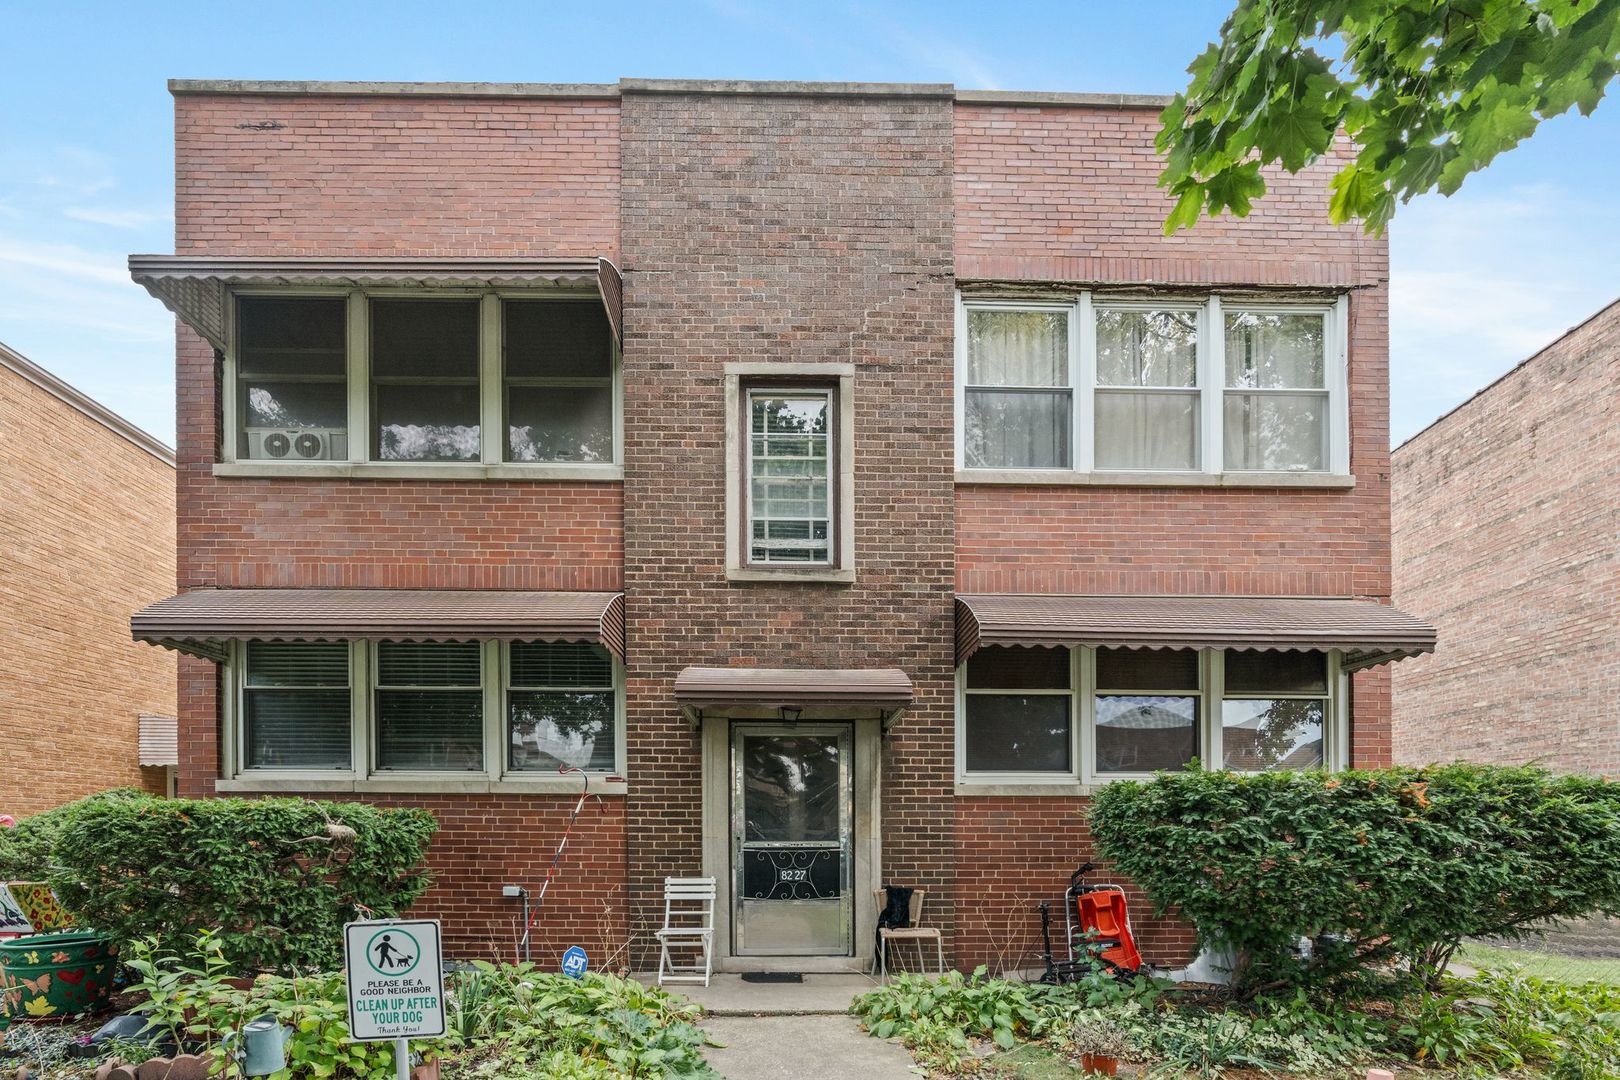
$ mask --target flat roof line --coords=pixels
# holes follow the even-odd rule
[[[948,83],[837,82],[623,78],[617,83],[441,82],[301,80],[170,79],[167,87],[173,95],[227,94],[269,96],[376,96],[606,99],[627,93],[777,96],[902,97],[953,98],[957,103],[1011,106],[1068,106],[1125,109],[1162,109],[1172,99],[1166,95],[959,89]]]
[[[55,397],[172,467],[176,466],[175,451],[163,442],[68,383],[0,342],[0,367],[14,371],[25,380]]]

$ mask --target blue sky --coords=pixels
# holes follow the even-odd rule
[[[172,252],[172,113],[168,77],[611,82],[622,76],[955,82],[959,87],[1160,93],[1182,88],[1184,66],[1216,35],[1227,0],[1136,3],[809,3],[720,0],[688,4],[433,3],[393,0],[387,4],[279,1],[271,5],[76,3],[13,5],[4,16],[9,46],[0,85],[0,339],[164,439],[173,440],[172,319],[124,273],[128,252]],[[1592,118],[1560,117],[1448,199],[1430,195],[1400,210],[1392,229],[1392,435],[1400,441],[1620,294],[1620,203],[1611,192],[1620,168],[1620,103],[1608,100]]]

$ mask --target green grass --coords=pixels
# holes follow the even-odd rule
[[[1045,1046],[1039,1044],[1025,1043],[1012,1050],[995,1054],[985,1060],[988,1075],[1013,1080],[1073,1080],[1086,1075]]]
[[[1596,981],[1608,984],[1620,984],[1620,959],[1600,959],[1578,958],[1528,950],[1512,949],[1466,942],[1459,951],[1458,959],[1472,967],[1498,969],[1515,965],[1523,969],[1525,974],[1545,979],[1566,982]]]

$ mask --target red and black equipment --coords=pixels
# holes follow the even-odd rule
[[[1089,975],[1099,967],[1114,977],[1124,980],[1132,979],[1142,972],[1143,962],[1131,931],[1124,889],[1116,884],[1083,884],[1084,877],[1094,869],[1094,863],[1087,862],[1071,874],[1069,886],[1064,895],[1067,960],[1055,959],[1050,938],[1050,904],[1044,901],[1038,907],[1041,919],[1045,969],[1041,983],[1064,984]]]

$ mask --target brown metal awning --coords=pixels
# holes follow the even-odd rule
[[[133,255],[128,258],[131,277],[219,350],[226,347],[226,314],[229,291],[234,286],[307,286],[413,288],[598,288],[616,337],[622,342],[622,282],[617,268],[609,260],[597,258],[448,258],[353,256],[291,257],[234,257],[159,255]]]
[[[1345,668],[1355,670],[1435,650],[1436,629],[1394,608],[1370,601],[1342,598],[960,594],[956,598],[957,654],[959,664],[981,647],[991,645],[1156,648],[1220,648],[1258,650],[1342,649]]]
[[[498,591],[266,589],[204,589],[178,594],[137,612],[130,620],[133,638],[210,659],[224,659],[226,643],[233,640],[482,640],[594,642],[623,659],[625,634],[622,593]]]
[[[676,701],[694,722],[705,712],[725,713],[796,708],[822,715],[834,712],[869,710],[879,713],[886,726],[914,701],[911,680],[900,669],[810,669],[687,667],[678,673],[674,687]]]

